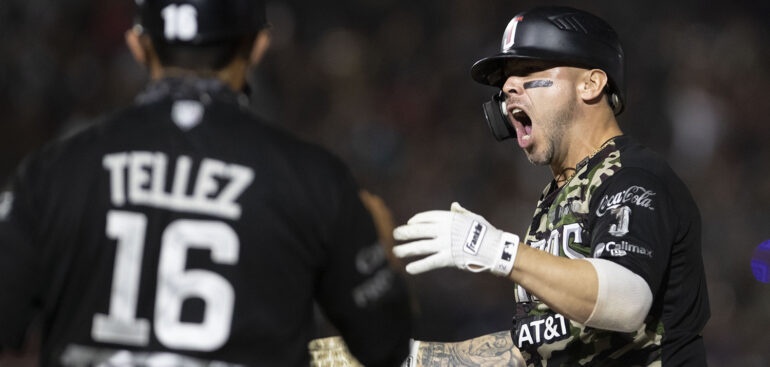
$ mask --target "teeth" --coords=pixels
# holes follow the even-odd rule
[[[522,135],[522,140],[530,140],[531,138],[531,136],[529,135],[524,135],[523,137]]]
[[[515,114],[521,112],[523,111],[519,108],[515,108],[512,112],[512,114]]]

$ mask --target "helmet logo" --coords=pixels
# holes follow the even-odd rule
[[[503,45],[502,47],[503,51],[508,49],[514,45],[516,29],[519,22],[523,20],[523,16],[515,16],[509,23],[504,33],[503,40]]]

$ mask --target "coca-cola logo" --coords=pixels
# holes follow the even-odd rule
[[[601,200],[596,212],[597,216],[603,216],[608,210],[628,203],[651,210],[655,210],[652,204],[652,199],[656,194],[655,192],[640,186],[632,186],[622,191],[611,195],[605,195]]]

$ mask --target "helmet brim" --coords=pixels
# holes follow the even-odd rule
[[[471,68],[471,77],[477,82],[481,84],[502,88],[507,78],[504,71],[506,66],[512,62],[530,60],[552,61],[566,66],[570,66],[586,68],[593,68],[589,65],[596,63],[590,60],[583,60],[566,55],[538,50],[520,48],[504,53],[499,53],[495,55],[481,59],[474,63]],[[608,81],[610,88],[620,99],[620,108],[614,111],[616,115],[622,112],[625,106],[623,96],[611,77]]]
[[[505,83],[505,78],[504,70],[506,65],[519,60],[523,61],[528,60],[537,60],[555,62],[568,66],[587,67],[592,63],[588,60],[581,60],[573,58],[567,61],[570,55],[548,52],[540,50],[520,48],[504,53],[499,53],[495,55],[478,60],[471,68],[471,77],[478,83],[491,86],[500,87]]]

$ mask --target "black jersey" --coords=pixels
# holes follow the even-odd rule
[[[309,363],[307,344],[314,336],[313,302],[317,302],[342,335],[357,358],[366,365],[397,365],[407,356],[410,331],[408,303],[402,280],[389,270],[370,215],[358,198],[358,188],[347,168],[328,152],[261,123],[238,104],[239,96],[217,81],[168,79],[154,83],[138,97],[136,105],[71,137],[54,142],[25,161],[0,205],[0,346],[18,346],[32,317],[42,314],[43,338],[42,365],[197,365],[300,366]]]
[[[626,136],[621,136],[614,139],[595,155],[579,164],[575,175],[559,189],[554,181],[546,187],[539,201],[524,243],[555,255],[574,259],[587,258],[602,258],[619,264],[639,275],[647,282],[653,295],[653,304],[644,323],[636,332],[624,333],[595,329],[567,319],[553,310],[521,287],[517,287],[517,311],[512,336],[530,365],[545,366],[663,366],[705,366],[705,353],[701,332],[710,315],[704,270],[701,253],[701,223],[698,209],[687,188],[662,159]]]

